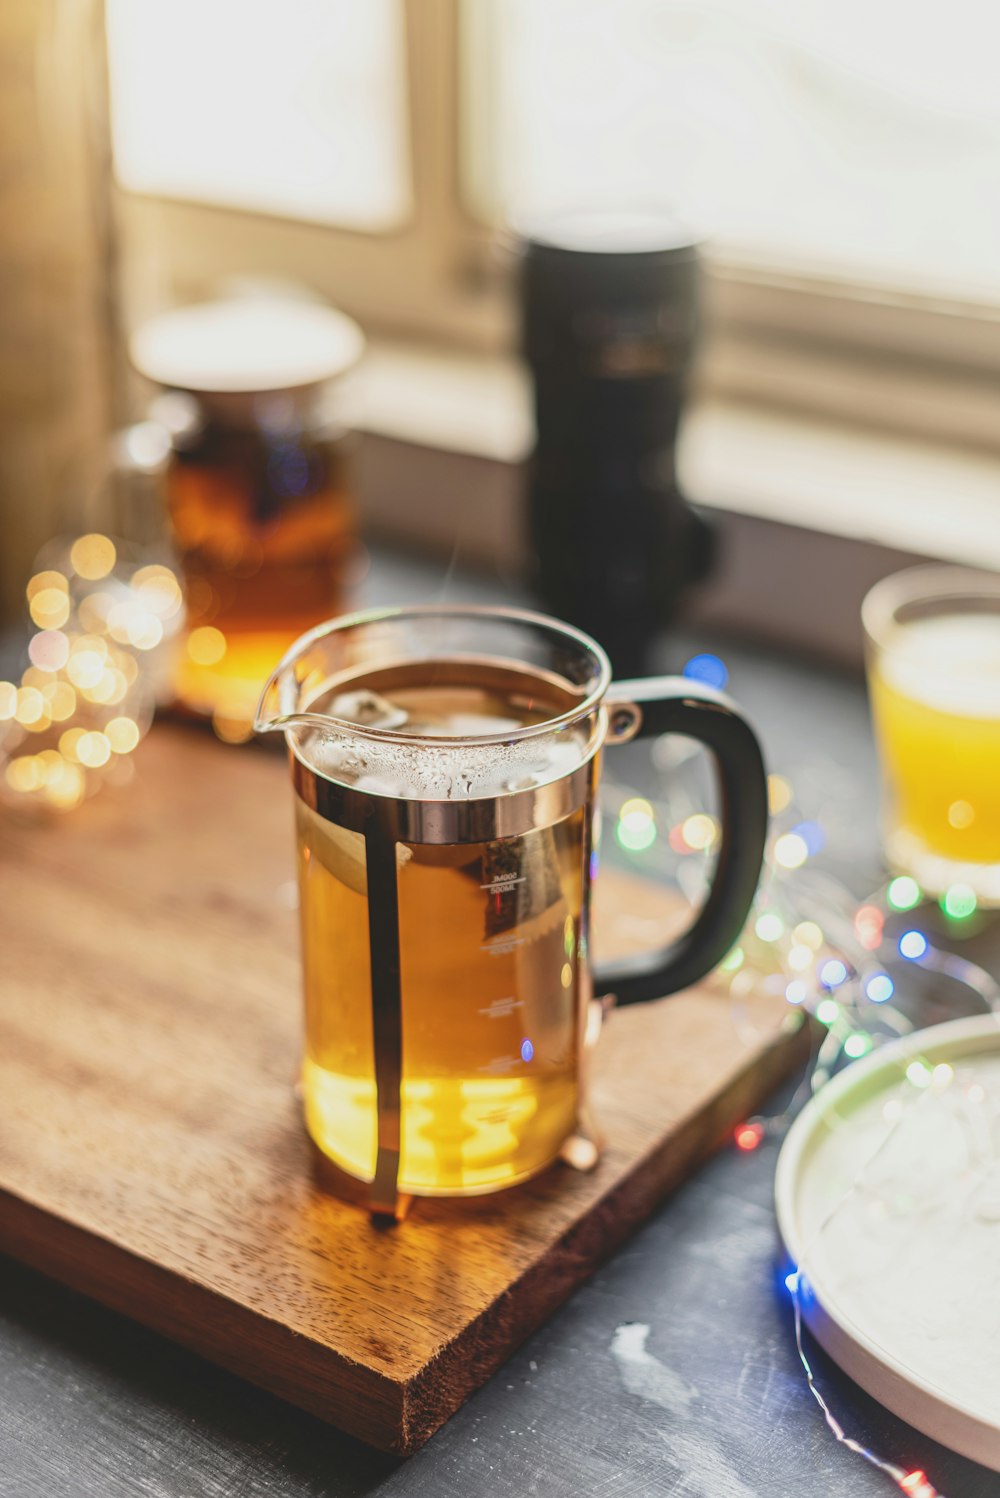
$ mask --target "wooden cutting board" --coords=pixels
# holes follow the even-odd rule
[[[762,1099],[805,1051],[783,1002],[757,994],[733,1002],[707,985],[672,1000],[612,1013],[599,1046],[593,1096],[607,1148],[592,1174],[559,1167],[502,1195],[463,1201],[419,1201],[403,1223],[377,1227],[357,1203],[332,1194],[332,1178],[316,1168],[294,1093],[300,1038],[290,790],[281,758],[222,746],[195,730],[159,726],[136,754],[137,780],[52,824],[0,826],[3,929],[0,986],[0,1248],[378,1446],[406,1454],[417,1448],[509,1354]],[[603,955],[655,942],[667,897],[647,882],[605,872],[600,883],[594,935]]]

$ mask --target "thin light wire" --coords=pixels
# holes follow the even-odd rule
[[[883,1458],[847,1433],[833,1412],[818,1386],[803,1342],[800,1294],[803,1278],[797,1268],[786,1280],[793,1302],[796,1349],[810,1390],[822,1413],[826,1424],[838,1442],[892,1479],[911,1498],[945,1498],[944,1494],[930,1482],[922,1471],[907,1471],[898,1465]]]

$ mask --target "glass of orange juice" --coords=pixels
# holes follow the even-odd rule
[[[882,580],[868,593],[862,608],[870,699],[883,776],[883,847],[891,868],[913,876],[927,892],[941,896],[958,886],[967,886],[980,904],[1000,905],[1000,574],[952,566],[918,566]]]

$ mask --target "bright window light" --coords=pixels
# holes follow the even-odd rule
[[[404,30],[402,0],[126,0],[106,0],[115,169],[122,186],[139,193],[205,202],[374,232],[397,226],[411,211],[411,188],[407,141]]]
[[[490,80],[467,90],[466,191],[480,216],[493,220],[565,205],[609,206],[626,201],[668,205],[744,262],[884,283],[904,289],[1000,300],[1000,194],[995,190],[1000,147],[1000,95],[995,62],[1000,50],[1000,7],[981,0],[955,0],[946,9],[903,0],[559,0],[466,0],[467,50]]]

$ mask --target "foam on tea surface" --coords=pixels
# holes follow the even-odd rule
[[[494,796],[533,788],[566,775],[587,756],[589,726],[573,725],[524,739],[514,737],[518,730],[542,724],[579,704],[580,698],[561,682],[520,669],[487,662],[452,660],[445,662],[415,662],[379,670],[326,690],[310,703],[310,712],[329,715],[328,727],[297,731],[296,744],[302,757],[319,775],[363,791],[405,798],[447,800]],[[365,737],[366,728],[393,734],[393,739]],[[467,742],[488,737],[494,742]],[[351,723],[362,732],[351,734]]]

